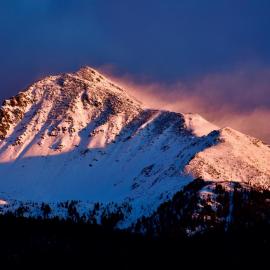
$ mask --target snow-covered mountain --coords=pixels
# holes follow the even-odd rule
[[[28,89],[5,101],[0,110],[0,197],[2,205],[15,200],[19,201],[46,202],[55,203],[68,200],[78,200],[82,202],[83,209],[87,209],[87,203],[98,202],[105,205],[111,202],[119,204],[127,202],[132,206],[130,223],[143,215],[150,214],[161,204],[194,179],[200,177],[208,181],[237,182],[268,189],[270,185],[270,147],[259,140],[229,128],[220,128],[210,123],[197,114],[185,114],[146,108],[138,101],[124,90],[92,68],[85,67],[76,72],[47,77],[31,85]]]

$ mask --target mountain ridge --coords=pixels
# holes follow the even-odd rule
[[[128,202],[133,206],[131,222],[140,216],[149,214],[195,178],[202,178],[208,181],[232,181],[268,189],[270,185],[270,148],[259,140],[228,127],[220,128],[212,124],[197,114],[186,114],[154,109],[145,109],[140,102],[133,98],[123,89],[90,67],[85,67],[76,72],[47,77],[38,81],[16,96],[4,102],[0,110],[0,199],[7,202],[11,200],[56,202],[68,200],[79,200],[107,204],[111,202],[120,203]]]

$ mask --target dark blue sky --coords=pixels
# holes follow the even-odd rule
[[[264,0],[157,0],[87,0],[0,0],[0,100],[10,96],[22,89],[34,80],[44,75],[61,72],[77,70],[81,65],[101,66],[110,64],[116,67],[116,73],[126,73],[131,74],[139,79],[144,78],[149,80],[169,83],[180,80],[189,80],[196,77],[215,72],[227,72],[239,65],[270,67],[270,0]]]

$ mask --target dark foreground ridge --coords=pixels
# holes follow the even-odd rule
[[[190,238],[180,237],[174,239],[164,238],[154,238],[118,231],[113,231],[89,224],[75,224],[68,221],[50,220],[38,220],[1,216],[0,220],[1,234],[0,256],[2,265],[6,264],[10,266],[32,265],[38,267],[47,266],[78,266],[82,265],[89,266],[84,269],[90,269],[94,266],[102,267],[108,265],[126,269],[145,266],[154,266],[162,264],[169,266],[176,265],[178,269],[185,265],[207,267],[230,265],[243,266],[252,263],[259,265],[266,262],[270,245],[269,228],[260,226],[247,229],[240,229],[226,232],[214,231]]]
[[[50,266],[79,266],[84,265],[88,269],[105,266],[129,269],[133,268],[142,269],[146,266],[150,267],[163,265],[167,268],[186,269],[185,265],[211,269],[222,266],[230,267],[256,266],[257,268],[268,262],[268,254],[270,246],[270,224],[269,191],[257,190],[248,188],[244,189],[235,184],[230,192],[220,185],[215,183],[214,189],[216,200],[222,202],[223,207],[215,210],[206,203],[211,203],[211,197],[201,200],[198,196],[198,192],[205,189],[210,184],[200,179],[196,179],[182,191],[178,191],[171,200],[161,205],[153,215],[140,221],[133,232],[116,230],[107,224],[97,225],[69,219],[65,220],[37,218],[27,218],[10,213],[0,216],[1,241],[0,250],[1,263],[11,266],[31,265],[35,267]],[[201,227],[201,231],[193,235],[188,236],[184,232],[187,226]],[[200,211],[201,203],[205,203]],[[234,206],[232,210],[230,206],[231,202]],[[231,219],[228,224],[229,213]],[[144,231],[144,236],[140,233]]]

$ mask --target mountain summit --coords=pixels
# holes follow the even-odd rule
[[[90,67],[85,67],[76,72],[47,77],[33,84],[29,88],[15,96],[4,101],[0,111],[0,198],[7,201],[12,199],[21,200],[56,202],[67,200],[75,200],[106,203],[117,203],[130,202],[133,206],[133,218],[150,213],[162,203],[170,198],[183,187],[196,178],[212,181],[227,182],[236,182],[269,189],[270,185],[270,147],[259,140],[229,128],[220,128],[210,123],[197,114],[187,114],[143,108],[142,104],[120,87]]]

